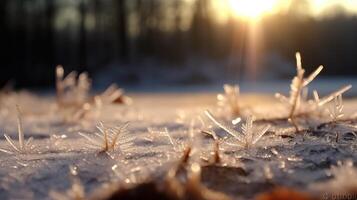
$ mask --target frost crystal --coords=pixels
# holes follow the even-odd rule
[[[347,85],[332,93],[320,99],[318,94],[316,90],[313,92],[315,101],[318,106],[322,106],[332,101],[332,100],[340,95],[341,95],[347,91],[352,88],[352,85]]]
[[[254,118],[252,117],[248,117],[245,124],[242,125],[242,133],[241,133],[226,125],[224,125],[220,122],[207,110],[205,113],[209,119],[219,127],[226,131],[226,132],[232,136],[234,136],[226,143],[234,146],[238,146],[248,148],[256,144],[261,137],[267,132],[270,127],[269,125],[266,126],[262,129],[258,131],[255,131],[253,126]]]
[[[124,90],[120,88],[115,84],[113,84],[109,86],[104,92],[97,96],[97,98],[99,98],[102,103],[106,104],[110,104],[115,102],[127,104],[131,104],[132,103],[132,99],[124,95]]]
[[[342,97],[342,95],[338,95],[338,96],[334,98],[334,106],[333,104],[332,109],[329,109],[329,113],[331,120],[335,122],[340,119],[344,116],[343,111],[343,106],[344,108]]]
[[[240,109],[239,102],[240,90],[238,85],[230,85],[226,84],[223,86],[224,90],[224,94],[218,94],[217,97],[218,102],[218,106],[221,106],[222,108],[233,116],[237,116],[240,115]]]
[[[296,65],[297,75],[294,77],[290,86],[290,94],[289,98],[284,96],[284,95],[277,93],[276,96],[278,98],[283,102],[287,102],[290,106],[290,110],[288,118],[293,118],[300,109],[300,106],[302,98],[302,94],[303,90],[311,81],[315,79],[318,74],[320,73],[323,68],[323,66],[319,66],[315,71],[306,78],[304,78],[305,69],[302,68],[301,56],[299,52],[297,52],[296,55]]]
[[[56,71],[56,83],[57,101],[57,105],[61,114],[64,118],[65,121],[75,121],[84,118],[87,112],[90,112],[91,106],[88,100],[89,96],[89,92],[91,87],[91,81],[86,73],[82,73],[77,77],[77,72],[72,72],[65,77],[64,74],[64,70],[62,66],[57,66]]]
[[[179,150],[180,148],[176,141],[172,138],[169,131],[166,127],[162,130],[160,130],[148,127],[150,128],[147,129],[150,134],[150,138],[148,139],[153,140],[154,140],[154,137],[166,137],[168,141],[172,146],[175,150]]]
[[[74,71],[69,74],[65,77],[64,74],[64,70],[62,66],[57,66],[56,71],[56,79],[57,99],[57,103],[61,106],[81,105],[85,103],[87,101],[89,92],[91,87],[91,81],[89,78],[87,73],[83,73],[79,74],[77,79],[77,72]]]
[[[313,92],[314,100],[308,100],[308,90],[307,85],[316,78],[316,76],[320,73],[324,66],[319,66],[315,71],[306,78],[304,76],[305,71],[302,67],[301,61],[301,57],[299,52],[296,53],[297,71],[297,75],[294,77],[290,86],[290,96],[288,97],[276,92],[275,97],[277,98],[282,102],[287,104],[290,108],[288,119],[294,123],[294,117],[301,115],[310,114],[312,113],[331,101],[338,96],[341,95],[352,87],[351,85],[347,85],[336,91],[320,99],[320,98],[316,90]]]
[[[15,141],[11,139],[11,137],[6,134],[4,134],[4,138],[5,137],[7,141],[13,149],[9,150],[3,149],[0,148],[0,151],[11,154],[19,153],[22,154],[30,153],[29,152],[34,149],[34,145],[33,145],[30,143],[34,140],[33,139],[31,136],[27,141],[25,141],[24,136],[24,134],[22,122],[21,111],[19,106],[17,106],[17,116],[18,134],[18,146]]]
[[[95,108],[101,108],[103,104],[110,104],[115,102],[128,104],[131,103],[131,99],[125,96],[123,90],[119,88],[114,84],[109,87],[102,93],[98,95],[93,97],[89,95],[91,88],[91,81],[88,76],[86,72],[77,75],[77,72],[73,71],[65,77],[64,74],[64,70],[62,66],[57,66],[56,71],[56,81],[57,101],[57,105],[61,114],[63,115],[65,121],[77,121],[84,118]]]
[[[94,134],[95,136],[93,137],[83,133],[79,132],[79,134],[83,137],[89,142],[88,146],[89,148],[98,149],[102,152],[106,152],[112,150],[113,152],[118,145],[121,150],[122,150],[127,148],[131,146],[133,141],[136,138],[133,136],[129,136],[127,131],[126,129],[129,124],[130,123],[125,123],[125,124],[119,127],[108,128],[103,125],[103,123],[100,123],[96,126],[100,133],[96,132]]]

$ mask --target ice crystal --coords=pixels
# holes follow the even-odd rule
[[[329,108],[329,113],[331,120],[335,122],[340,119],[344,116],[343,111],[344,106],[343,104],[342,95],[338,95],[338,96],[334,98],[334,104],[330,110]]]
[[[91,86],[91,81],[88,77],[87,73],[83,73],[79,74],[77,79],[77,72],[74,71],[64,77],[64,70],[62,66],[57,66],[56,71],[56,81],[57,105],[60,112],[64,118],[65,121],[76,121],[85,117],[86,113],[90,111],[91,105],[89,102],[89,93]]]
[[[103,123],[100,123],[96,126],[99,131],[94,133],[94,137],[87,134],[86,134],[79,132],[80,135],[86,139],[89,143],[88,142],[88,147],[94,149],[99,149],[101,153],[102,152],[114,151],[116,147],[118,147],[122,150],[129,148],[132,144],[135,137],[133,136],[128,135],[127,127],[130,123],[126,123],[118,127],[111,127],[109,128],[104,126]]]
[[[224,94],[219,94],[217,95],[218,105],[233,116],[237,116],[240,115],[240,109],[239,102],[240,90],[238,85],[232,85],[226,84],[223,86],[224,90]]]
[[[152,141],[157,137],[163,137],[167,138],[167,139],[170,144],[176,151],[182,149],[180,146],[171,135],[169,131],[166,127],[161,130],[149,127],[148,129],[147,129],[150,134],[149,137],[146,137],[151,141]]]
[[[260,130],[256,131],[254,127],[253,126],[254,119],[252,116],[247,118],[246,123],[242,125],[242,133],[220,122],[207,110],[205,113],[208,118],[219,127],[224,130],[233,137],[227,141],[227,144],[248,148],[254,146],[259,140],[268,130],[270,128],[270,124],[266,126]]]
[[[57,99],[57,103],[61,106],[77,105],[81,105],[87,102],[88,97],[91,86],[91,81],[89,78],[87,73],[82,73],[77,76],[77,72],[74,71],[72,72],[66,76],[64,76],[64,70],[62,66],[57,66],[56,71],[56,81]]]
[[[85,72],[78,75],[78,73],[74,71],[64,77],[64,70],[62,66],[57,66],[56,71],[56,81],[57,101],[57,105],[61,114],[63,115],[65,121],[77,121],[84,118],[91,113],[95,113],[97,107],[97,111],[101,108],[103,104],[105,105],[117,102],[127,104],[131,103],[131,98],[124,96],[124,91],[114,84],[109,87],[102,93],[93,97],[89,94],[91,89],[91,81],[87,73]]]
[[[22,154],[30,153],[34,148],[34,145],[32,144],[33,138],[31,137],[26,141],[25,142],[24,135],[22,119],[22,116],[21,111],[19,106],[16,107],[17,111],[17,120],[18,140],[18,145],[13,139],[12,141],[11,137],[6,134],[4,134],[4,136],[5,138],[12,148],[13,149],[6,150],[8,149],[0,149],[0,151],[2,151],[6,153],[13,154],[19,153]]]
[[[325,105],[333,100],[340,95],[341,95],[352,88],[352,85],[346,85],[338,90],[333,92],[330,94],[322,98],[320,98],[317,91],[315,89],[313,93],[314,94],[314,98],[316,105],[321,106]]]
[[[304,88],[301,98],[299,106],[299,110],[296,113],[296,115],[302,115],[300,116],[307,115],[312,115],[316,114],[320,116],[325,116],[326,113],[323,111],[326,111],[325,106],[325,105],[329,103],[340,95],[341,95],[347,91],[352,88],[352,85],[347,85],[321,98],[319,96],[318,92],[314,89],[313,94],[314,99],[308,99],[308,88]],[[288,120],[293,121],[293,117]]]
[[[105,91],[98,95],[96,97],[100,99],[100,101],[104,104],[109,104],[117,102],[118,103],[130,104],[132,103],[132,99],[124,95],[124,90],[120,88],[115,84],[113,84],[109,86]]]
[[[317,111],[320,111],[321,108],[328,103],[351,88],[353,86],[349,85],[345,86],[338,90],[322,98],[320,98],[317,91],[313,91],[314,100],[308,99],[308,90],[307,85],[316,78],[316,76],[320,73],[324,66],[319,66],[315,71],[306,78],[304,76],[305,70],[302,68],[300,52],[296,52],[296,57],[297,75],[294,77],[290,86],[290,95],[291,96],[287,97],[279,93],[274,94],[280,101],[289,105],[290,109],[288,116],[289,121],[295,126],[298,131],[297,125],[294,120],[295,117],[303,115],[308,115],[313,114]]]
[[[284,95],[277,93],[276,96],[278,98],[283,102],[287,102],[290,107],[289,115],[288,118],[292,119],[296,114],[299,111],[302,98],[302,94],[304,89],[311,81],[313,81],[323,68],[323,66],[320,66],[312,73],[306,78],[304,77],[305,71],[306,70],[302,68],[301,56],[299,52],[297,52],[296,55],[296,65],[297,75],[294,77],[290,86],[290,95],[289,97],[285,97]]]

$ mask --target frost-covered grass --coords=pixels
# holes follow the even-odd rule
[[[233,137],[226,143],[235,146],[241,147],[248,148],[256,144],[261,137],[267,132],[271,125],[267,125],[260,130],[256,130],[254,126],[253,128],[253,124],[254,118],[251,116],[247,117],[246,122],[246,123],[242,125],[241,130],[242,128],[242,133],[241,133],[233,128],[229,127],[229,125],[224,125],[215,118],[209,111],[205,111],[205,113],[209,119],[219,127],[224,130],[230,135]]]
[[[31,153],[31,152],[34,148],[34,147],[33,143],[32,145],[33,137],[30,137],[26,142],[24,138],[24,133],[21,112],[21,111],[18,105],[16,108],[17,112],[17,123],[18,141],[18,145],[13,139],[12,141],[11,137],[6,134],[4,134],[4,136],[12,149],[4,149],[0,148],[0,151],[11,154],[15,154],[18,153],[22,154]]]
[[[66,77],[64,74],[64,70],[62,66],[56,66],[56,98],[57,108],[58,113],[62,115],[64,122],[76,122],[84,118],[86,118],[100,114],[101,107],[105,104],[119,103],[122,104],[131,104],[131,99],[124,95],[124,91],[114,84],[110,86],[102,93],[97,95],[91,96],[91,80],[86,72],[84,72],[78,75],[76,71],[71,72]]]
[[[95,132],[93,137],[83,133],[79,132],[79,134],[83,137],[89,142],[88,147],[91,148],[99,150],[99,152],[103,152],[114,151],[117,147],[121,149],[124,149],[132,144],[132,141],[136,138],[134,137],[129,135],[126,129],[127,129],[129,123],[124,123],[126,124],[120,126],[108,128],[109,127],[105,127],[103,123],[100,123],[96,126],[100,133]]]
[[[308,100],[308,85],[319,75],[323,68],[323,66],[319,66],[316,70],[307,77],[304,77],[305,71],[302,66],[302,61],[301,56],[298,51],[296,54],[296,68],[297,74],[292,80],[290,87],[290,96],[288,97],[276,92],[275,97],[288,106],[289,111],[287,117],[288,121],[292,123],[292,124],[298,132],[299,128],[296,119],[301,116],[305,117],[310,117],[317,114],[321,114],[319,111],[323,106],[342,94],[352,88],[352,85],[345,86],[321,99],[319,97],[318,93],[315,89],[313,93],[314,97],[314,100]]]

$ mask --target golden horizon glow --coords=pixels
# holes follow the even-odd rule
[[[273,12],[279,5],[279,0],[228,0],[228,4],[230,8],[232,13],[238,17],[251,19],[253,20],[258,19],[264,15],[268,13]]]
[[[277,13],[284,13],[288,12],[292,9],[292,5],[293,0],[211,0],[212,5],[216,13],[216,19],[220,22],[224,23],[232,16],[242,19],[257,21],[258,20],[266,15]],[[305,11],[307,15],[311,15],[313,17],[323,17],[333,13],[333,7],[337,6],[345,9],[348,13],[352,14],[357,15],[357,0],[307,0],[307,4],[308,6]],[[195,1],[193,0],[185,0],[188,1]]]
[[[352,13],[357,13],[357,1],[355,0],[311,0],[309,1],[311,5],[312,13],[314,15],[327,14],[323,12],[327,9],[332,8],[335,6],[338,6],[344,9],[345,9],[345,11]]]

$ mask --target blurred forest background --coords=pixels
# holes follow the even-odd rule
[[[207,83],[217,79],[241,79],[246,76],[255,79],[271,79],[288,77],[294,73],[294,53],[298,50],[302,52],[304,63],[308,71],[320,64],[326,65],[325,76],[345,76],[356,77],[357,73],[356,61],[357,55],[357,18],[354,13],[341,6],[331,7],[318,16],[310,14],[311,6],[308,0],[290,0],[289,6],[277,12],[264,16],[255,27],[256,34],[251,38],[251,21],[239,17],[220,6],[220,0],[0,0],[0,17],[1,63],[0,84],[4,85],[9,81],[15,82],[17,87],[47,87],[53,85],[55,65],[62,64],[68,70],[87,71],[99,80],[110,79],[122,84],[144,84],[156,82],[163,83],[169,82],[183,84]],[[250,69],[253,62],[255,69]]]

